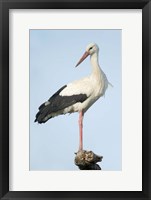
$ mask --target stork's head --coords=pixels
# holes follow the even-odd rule
[[[98,53],[99,49],[98,45],[94,43],[90,43],[86,48],[86,52],[90,53],[88,54],[91,55],[95,53]]]
[[[85,52],[77,64],[76,67],[84,60],[90,55],[94,55],[92,54],[97,53],[99,52],[99,48],[97,44],[93,43],[91,43],[86,47],[86,51]]]

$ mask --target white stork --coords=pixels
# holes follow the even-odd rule
[[[84,114],[94,102],[104,95],[109,83],[105,74],[102,70],[99,65],[98,59],[99,49],[98,45],[94,43],[92,43],[87,46],[86,51],[77,64],[76,67],[87,57],[90,55],[90,60],[92,68],[92,72],[89,76],[79,80],[73,81],[73,82],[63,86],[53,95],[45,102],[39,107],[39,110],[36,116],[35,122],[42,123],[44,123],[49,120],[49,119],[62,114],[70,113],[79,112],[79,135],[80,133],[79,142],[79,151],[83,149],[83,120]]]

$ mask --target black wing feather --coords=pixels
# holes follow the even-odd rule
[[[48,101],[44,103],[39,107],[39,111],[36,115],[35,123],[37,120],[39,124],[40,123],[44,123],[49,119],[45,120],[46,117],[52,113],[55,113],[68,107],[78,102],[83,102],[87,99],[87,95],[85,94],[81,94],[69,96],[63,96],[59,95],[62,90],[66,87],[68,86],[66,85],[64,86],[58,90],[55,94],[50,97]],[[51,117],[50,115],[49,120]]]

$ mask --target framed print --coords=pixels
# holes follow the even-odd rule
[[[0,148],[1,154],[0,175],[1,179],[0,190],[1,199],[59,199],[63,198],[78,199],[89,198],[110,199],[114,198],[127,199],[150,199],[150,137],[149,118],[150,114],[150,89],[149,85],[150,75],[150,13],[151,5],[150,1],[100,1],[66,1],[62,2],[49,0],[45,1],[12,0],[8,1],[1,1],[0,5],[2,17],[0,22],[1,26],[1,79],[1,118],[0,122],[1,132]]]

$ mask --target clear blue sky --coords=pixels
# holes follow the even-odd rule
[[[105,73],[109,81],[114,87],[109,86],[106,92],[105,97],[101,97],[85,114],[84,121],[84,149],[91,150],[97,154],[102,155],[103,159],[100,165],[103,171],[109,170],[112,171],[122,169],[122,124],[121,114],[122,116],[121,103],[122,94],[121,91],[122,84],[121,75],[122,66],[121,55],[121,40],[122,34],[121,30],[30,30],[30,170],[79,170],[74,164],[74,154],[78,149],[79,138],[78,117],[78,113],[62,115],[49,120],[47,123],[43,124],[34,123],[35,116],[38,110],[38,107],[62,86],[72,81],[88,76],[91,72],[90,59],[88,58],[75,69],[75,66],[85,51],[86,46],[90,43],[93,42],[97,43],[100,49],[99,58],[99,62],[102,69]]]

